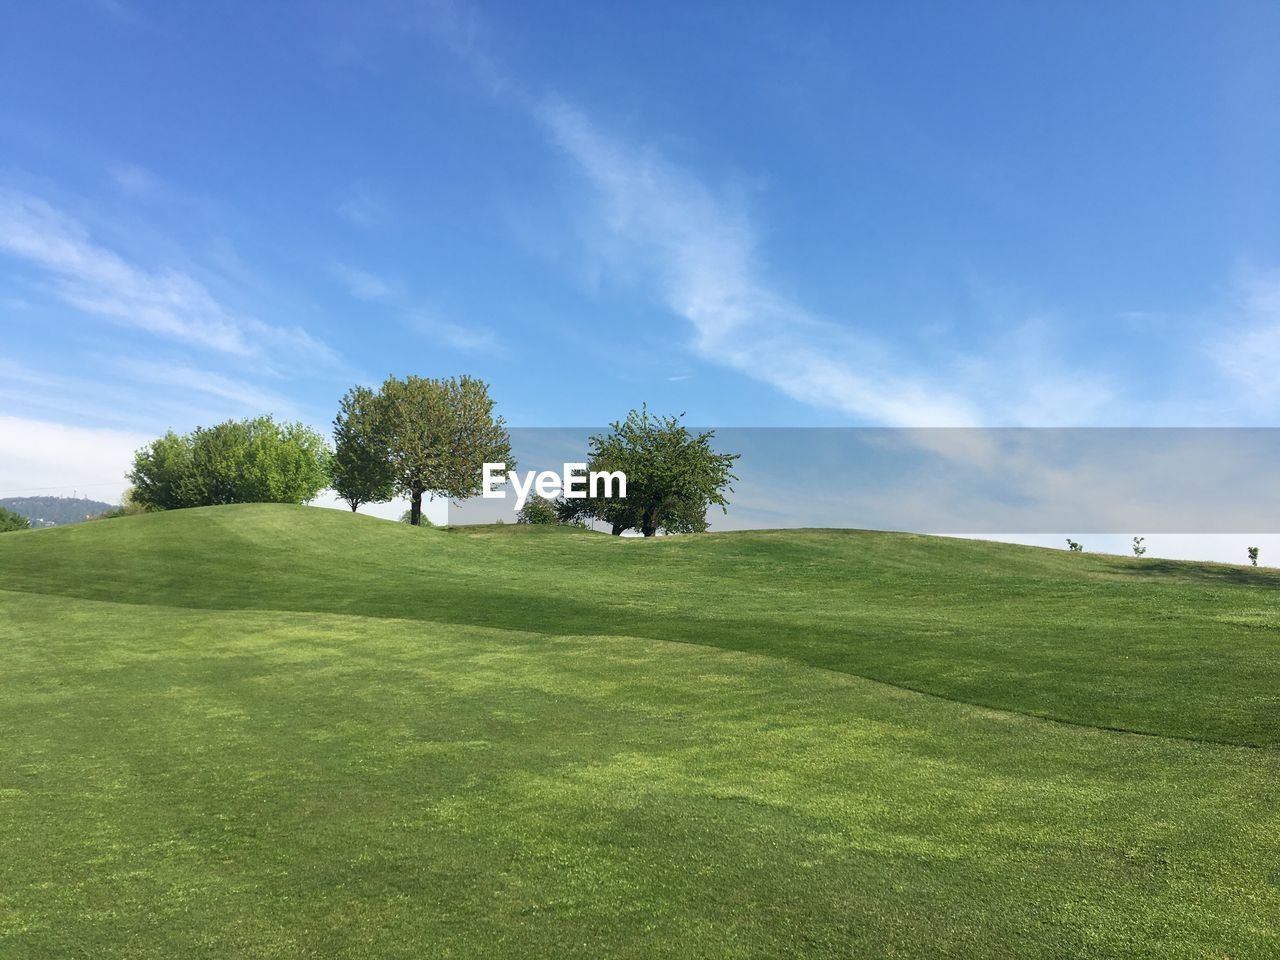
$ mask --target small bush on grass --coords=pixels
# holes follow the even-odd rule
[[[0,506],[0,532],[6,532],[29,529],[30,523],[27,518]]]
[[[543,525],[554,525],[562,522],[555,503],[548,499],[538,496],[531,496],[517,513],[516,522],[520,524]]]

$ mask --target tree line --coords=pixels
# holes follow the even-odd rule
[[[171,431],[137,452],[127,478],[131,484],[125,510],[149,511],[244,502],[304,503],[329,487],[355,511],[362,505],[384,502],[401,495],[409,500],[409,522],[421,525],[423,495],[458,501],[482,493],[482,463],[504,462],[515,470],[509,433],[484,381],[466,376],[443,379],[392,376],[376,390],[355,385],[343,397],[333,424],[333,445],[303,423],[276,421],[270,416],[227,422],[181,435]],[[616,535],[632,529],[642,534],[702,532],[707,528],[706,512],[714,505],[727,510],[736,455],[719,453],[711,446],[714,433],[689,431],[679,416],[654,416],[643,406],[588,440],[587,470],[623,471],[628,478],[626,499],[594,497],[532,501],[521,514],[522,521],[583,524],[599,520]]]

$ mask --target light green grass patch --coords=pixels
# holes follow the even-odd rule
[[[1275,743],[1274,689],[1242,667],[1264,661],[1273,638],[1255,627],[1216,620],[1267,607],[1269,581],[1203,585],[1195,569],[1133,575],[1125,563],[920,538],[814,533],[710,537],[639,546],[576,533],[412,531],[337,514],[268,509],[190,512],[28,534],[0,548],[0,779],[0,957],[34,957],[1271,957],[1280,953],[1280,766],[1277,751],[1195,740],[1216,733]],[[1237,645],[1200,683],[1210,707],[1247,695],[1255,704],[1220,716],[1190,708],[1194,665]],[[1164,647],[1134,628],[1136,612],[1180,608]],[[852,675],[853,666],[921,681],[927,695]],[[1170,735],[1119,734],[1086,725],[1111,716]],[[725,602],[693,604],[694,584],[714,578]],[[1129,659],[1116,677],[1092,661],[1117,650]],[[285,544],[295,562],[274,567],[256,554]],[[1058,621],[1042,613],[1069,595],[1073,614]],[[948,605],[956,640],[936,641]],[[181,526],[206,549],[178,551]]]

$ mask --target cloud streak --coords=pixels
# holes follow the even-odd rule
[[[1262,399],[1273,402],[1280,398],[1280,378],[1276,375],[1280,367],[1280,272],[1249,276],[1237,284],[1233,299],[1232,312],[1238,319],[1231,324],[1228,337],[1211,347],[1211,354],[1226,375],[1245,386]]]
[[[381,302],[393,299],[396,292],[390,283],[378,276],[359,268],[338,263],[331,266],[331,272],[346,288],[349,294],[356,299],[368,302]]]
[[[799,401],[872,423],[895,426],[966,426],[992,422],[1025,423],[1044,418],[1087,415],[1109,401],[1111,393],[1102,377],[1065,376],[1044,360],[1042,349],[999,359],[959,358],[950,367],[931,369],[902,360],[885,341],[815,315],[771,285],[759,255],[752,223],[738,207],[717,196],[706,184],[658,154],[610,139],[575,108],[555,99],[535,112],[557,147],[572,161],[594,190],[598,249],[615,252],[629,266],[637,262],[656,280],[659,298],[671,311],[692,324],[692,347],[698,355],[768,384]]]
[[[0,191],[0,251],[43,272],[52,282],[53,292],[65,303],[85,313],[207,350],[243,357],[258,356],[274,348],[285,348],[295,353],[330,362],[335,358],[329,348],[298,327],[274,327],[250,317],[236,316],[222,306],[203,284],[184,272],[170,269],[147,270],[95,242],[81,224],[38,197],[13,191]]]
[[[137,381],[174,388],[184,394],[197,392],[229,401],[253,413],[269,412],[282,416],[290,413],[294,406],[288,399],[239,379],[187,365],[133,360],[121,358],[112,365],[115,370]]]
[[[575,162],[595,190],[602,207],[601,222],[612,240],[641,252],[647,265],[658,277],[661,298],[673,312],[689,321],[694,331],[693,347],[701,356],[768,383],[801,402],[837,409],[851,416],[889,424],[967,425],[978,421],[978,411],[970,401],[924,379],[897,370],[885,359],[883,346],[869,343],[837,325],[821,320],[774,290],[763,280],[750,223],[696,179],[654,153],[630,149],[603,136],[582,114],[561,102],[551,102],[539,114],[560,149]]]
[[[427,312],[419,311],[409,319],[408,325],[415,331],[438,341],[451,348],[460,352],[498,354],[503,352],[503,345],[493,332],[485,328],[473,325],[463,325],[439,318]]]

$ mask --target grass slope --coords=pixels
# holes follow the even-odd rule
[[[413,530],[371,518],[304,507],[246,505],[158,514],[0,540],[0,587],[86,598],[216,609],[263,609],[352,614],[530,631],[561,636],[604,634],[687,642],[753,652],[875,679],[952,699],[1087,725],[1246,745],[1280,746],[1280,570],[1131,559],[954,539],[849,531],[770,531],[633,541],[556,528],[490,527],[469,531]]]
[[[562,530],[421,531],[326,511],[254,505],[133,518],[0,537],[0,957],[780,957],[1271,957],[1280,953],[1280,756],[1277,752],[1275,574],[1201,565],[1130,561],[931,538],[815,531],[630,542]],[[857,673],[931,691],[945,700],[860,678]],[[1157,736],[1110,733],[1099,726],[1128,726]]]

